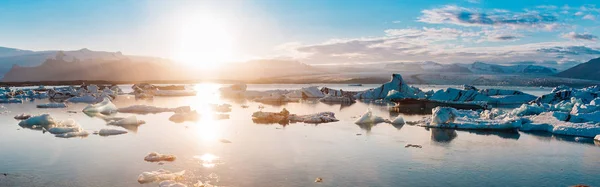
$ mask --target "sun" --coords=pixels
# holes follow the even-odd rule
[[[219,19],[218,17],[206,15],[197,15],[193,16],[188,16],[185,20],[181,21],[182,25],[178,37],[178,44],[175,53],[175,60],[190,66],[203,69],[212,69],[230,61],[233,55],[233,46],[234,40],[226,21]]]

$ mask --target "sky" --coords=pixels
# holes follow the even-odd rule
[[[242,0],[207,1],[109,0],[40,0],[34,1],[0,0],[0,46],[31,50],[75,50],[83,48],[104,51],[120,51],[126,54],[162,57],[195,63],[199,61],[212,62],[244,61],[254,59],[292,59],[311,64],[324,65],[433,61],[443,63],[468,63],[478,61],[497,63],[522,63],[529,62],[554,64],[581,62],[600,57],[600,6],[596,6],[597,1],[569,1],[547,0],[534,1],[512,0],[458,0],[454,1],[420,0],[379,0],[375,1],[357,0]]]

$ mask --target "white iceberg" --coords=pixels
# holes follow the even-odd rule
[[[522,125],[520,129],[522,131],[544,131],[549,132],[554,134],[575,136],[588,137],[593,137],[600,134],[600,127],[597,123],[575,123],[566,121],[568,117],[568,113],[554,112],[545,112],[539,115],[529,117],[530,122]]]
[[[187,185],[180,183],[177,182],[172,180],[166,180],[164,181],[163,181],[159,183],[159,187],[187,187]]]
[[[287,118],[292,122],[300,122],[317,124],[320,123],[326,123],[339,121],[339,120],[335,118],[335,114],[332,112],[320,112],[320,113],[305,115],[300,115],[290,114]]]
[[[48,114],[40,114],[42,115],[32,116],[27,119],[20,122],[19,125],[20,126],[30,127],[35,126],[41,126],[46,127],[55,124],[55,122],[53,118]]]
[[[325,94],[323,94],[317,86],[313,86],[309,87],[305,87],[298,90],[292,90],[285,94],[287,97],[292,98],[321,98],[325,96]]]
[[[453,88],[449,88],[442,90],[438,90],[434,94],[427,99],[438,101],[457,102],[461,102],[463,103],[468,102],[475,103],[480,102],[490,104],[500,105],[511,104],[520,104],[529,102],[534,100],[537,98],[535,96],[518,91],[512,90],[490,89],[478,89],[474,87],[470,86],[466,86],[463,90]]]
[[[60,134],[55,134],[55,137],[65,138],[82,137],[86,137],[90,134],[86,131],[80,131],[76,132],[71,132]]]
[[[40,108],[65,108],[68,106],[64,103],[46,103],[44,104],[39,104],[35,107]]]
[[[102,129],[96,133],[100,136],[106,136],[117,135],[124,134],[128,133],[128,132],[124,130],[112,129]]]
[[[88,113],[95,113],[108,114],[115,113],[117,110],[116,106],[107,98],[103,98],[105,99],[101,102],[96,104],[92,104],[87,106],[83,109],[83,112]]]
[[[145,123],[146,122],[142,120],[138,120],[136,116],[130,116],[128,117],[116,120],[110,121],[109,120],[108,125],[121,126],[138,126]]]
[[[369,108],[362,116],[355,121],[355,124],[375,124],[385,122],[387,121],[384,118],[377,116],[373,114],[372,113],[371,109]]]
[[[138,176],[138,182],[141,184],[156,182],[158,182],[168,180],[175,180],[183,178],[184,173],[185,175],[185,170],[178,172],[174,172],[174,173],[167,170],[162,169],[158,169],[160,170],[148,172],[144,172]]]
[[[176,160],[176,156],[174,155],[170,155],[157,153],[155,152],[150,152],[144,159],[145,161],[152,162],[168,161],[171,162]]]
[[[117,111],[121,113],[125,113],[146,114],[152,114],[166,112],[187,112],[191,111],[191,110],[189,106],[185,106],[174,108],[165,108],[153,106],[145,105],[133,105],[131,106],[122,108],[118,108]]]
[[[65,138],[80,137],[85,137],[89,135],[90,134],[86,131],[77,123],[72,119],[68,119],[68,120],[61,121],[52,125],[52,127],[46,130],[57,137]]]
[[[551,93],[539,97],[534,101],[537,103],[541,103],[554,104],[558,103],[562,101],[567,101],[574,97],[575,98],[581,99],[583,103],[589,103],[597,97],[600,93],[600,86],[592,86],[584,88],[578,89],[572,88],[565,86],[559,86],[553,89]]]
[[[192,111],[188,112],[178,112],[173,114],[169,119],[169,120],[177,123],[181,123],[187,121],[197,121],[200,117],[200,115],[195,111]]]
[[[437,107],[432,110],[433,112],[432,116],[431,121],[420,124],[421,126],[430,127],[443,128],[462,129],[485,130],[510,130],[519,128],[524,122],[521,118],[514,118],[507,115],[501,115],[490,120],[490,112],[485,112],[480,113],[475,111],[463,110],[457,110],[453,108],[445,107]],[[482,113],[485,114],[482,118]]]

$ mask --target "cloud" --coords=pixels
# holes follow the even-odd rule
[[[558,7],[554,5],[540,5],[535,7],[539,9],[544,9],[553,10],[558,9]]]
[[[466,8],[453,5],[447,5],[440,8],[429,9],[421,11],[422,15],[418,17],[418,21],[426,23],[437,24],[452,24],[464,26],[506,26],[520,28],[545,28],[549,25],[555,24],[558,22],[558,18],[554,14],[535,11],[517,12],[504,12],[492,11],[486,12],[478,9]]]
[[[569,39],[581,40],[596,41],[598,38],[599,37],[588,33],[580,33],[570,32],[568,33],[562,34],[561,37]]]
[[[560,47],[544,48],[538,49],[539,52],[555,54],[566,55],[600,55],[600,50],[587,47],[583,46],[570,46],[568,47]]]
[[[467,2],[477,4],[481,3],[481,0],[466,0]]]
[[[596,17],[594,15],[588,14],[584,16],[583,15],[582,19],[589,20],[596,20]]]
[[[582,16],[584,13],[580,11],[577,12],[573,15],[578,16]]]

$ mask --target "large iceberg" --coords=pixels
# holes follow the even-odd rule
[[[372,89],[360,92],[355,95],[354,94],[354,98],[359,99],[394,99],[415,98],[424,98],[426,97],[425,93],[416,87],[408,86],[400,74],[393,74],[391,80],[379,87]],[[391,92],[389,91],[393,91],[390,97],[387,95]]]
[[[464,86],[463,90],[452,88],[448,88],[444,90],[438,90],[430,97],[427,99],[438,101],[457,102],[466,103],[473,102],[477,103],[477,102],[496,105],[515,104],[520,104],[529,102],[534,100],[537,98],[535,96],[518,91],[514,90],[490,89],[478,89],[472,86]]]
[[[493,111],[484,111],[480,112],[467,110],[457,110],[453,108],[445,107],[437,107],[432,110],[433,113],[430,121],[421,124],[420,126],[442,128],[463,129],[486,130],[513,130],[518,128],[525,122],[520,118],[514,118],[506,114],[493,114]]]
[[[543,103],[554,104],[558,103],[562,101],[571,100],[574,96],[574,98],[581,99],[583,103],[589,103],[593,100],[600,96],[600,86],[596,85],[597,86],[592,86],[584,88],[578,89],[572,88],[565,86],[560,86],[553,89],[551,93],[544,95],[540,97],[535,100],[536,103]]]

